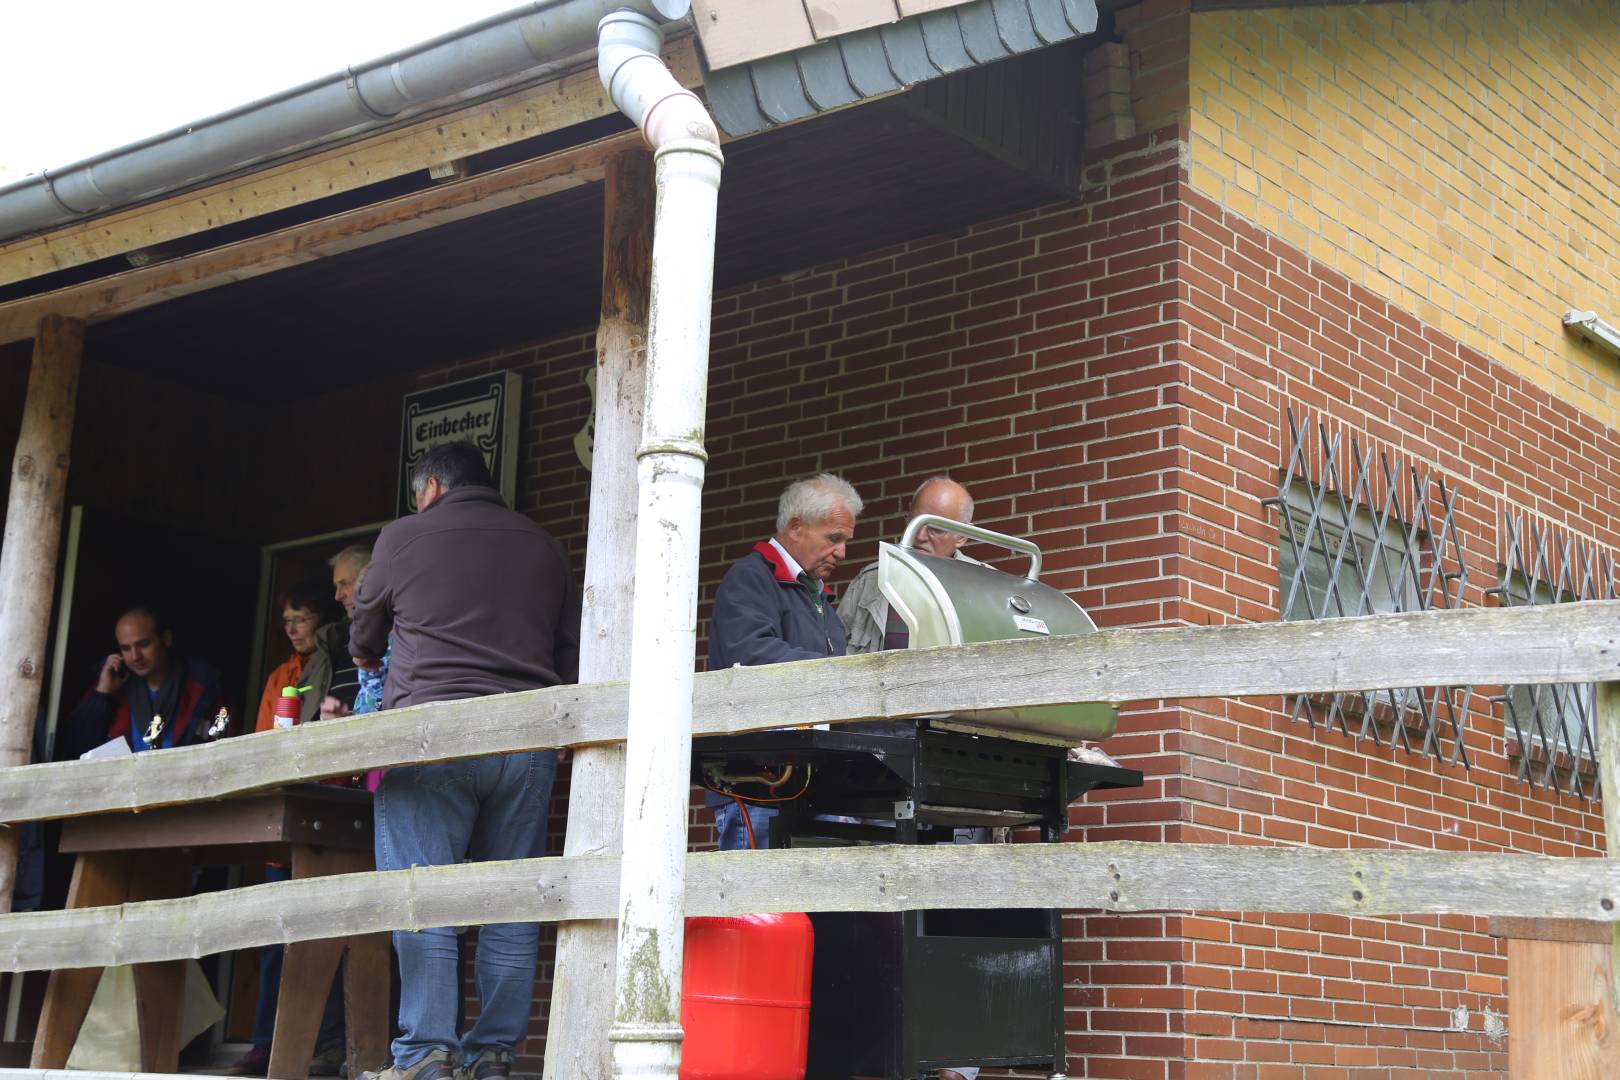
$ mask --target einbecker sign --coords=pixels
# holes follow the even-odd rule
[[[428,449],[447,442],[470,441],[481,450],[496,487],[511,506],[516,494],[518,415],[521,398],[521,376],[510,372],[499,372],[405,395],[403,401],[400,470],[395,513],[401,517],[416,510],[410,482],[411,471]]]

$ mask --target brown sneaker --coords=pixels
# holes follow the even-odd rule
[[[226,1075],[245,1077],[265,1077],[267,1073],[270,1053],[268,1048],[252,1046],[226,1068]]]
[[[512,1052],[505,1048],[491,1047],[483,1050],[472,1060],[457,1070],[456,1080],[506,1080],[510,1077]]]
[[[449,1052],[441,1049],[429,1052],[426,1056],[407,1068],[401,1069],[392,1064],[380,1070],[362,1072],[362,1080],[455,1080],[457,1071],[451,1066]]]

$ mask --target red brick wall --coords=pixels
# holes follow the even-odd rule
[[[1504,512],[1528,510],[1609,547],[1617,538],[1613,493],[1620,439],[1493,361],[1445,337],[1182,187],[1177,234],[1180,282],[1176,313],[1186,323],[1178,401],[1191,411],[1179,439],[1190,463],[1175,479],[1186,498],[1176,570],[1184,595],[1171,617],[1187,623],[1275,618],[1277,513],[1259,501],[1275,491],[1286,437],[1280,418],[1288,405],[1330,418],[1336,427],[1440,472],[1458,494],[1469,607],[1483,605],[1499,574],[1498,526]],[[1505,1069],[1505,1043],[1486,1032],[1505,1011],[1503,950],[1474,918],[1384,919],[1252,917],[1166,918],[1165,932],[1183,939],[1168,978],[1185,986],[1187,1077],[1278,1076],[1309,1076],[1314,1065],[1412,1070],[1409,1075],[1454,1076]],[[1272,702],[1186,702],[1180,730],[1166,748],[1179,752],[1180,841],[1270,842],[1589,854],[1601,848],[1601,821],[1591,804],[1528,789],[1514,779],[1499,716],[1476,695],[1468,724],[1472,772],[1291,724]],[[1093,1062],[1087,1075],[1176,1075],[1134,1062]],[[1093,1032],[1093,1046],[1120,1054],[1120,1042]]]
[[[1051,575],[1107,627],[1276,619],[1278,518],[1260,500],[1276,490],[1288,403],[1322,414],[1446,473],[1462,494],[1471,605],[1496,576],[1496,520],[1505,506],[1524,506],[1613,544],[1615,437],[1488,360],[1445,340],[1186,191],[1176,129],[1124,143],[1091,169],[1082,199],[723,294],[715,303],[701,617],[723,569],[767,531],[784,481],[822,468],[844,472],[869,500],[844,581],[899,529],[908,495],[921,477],[946,469],[973,488],[984,524],[1038,539]],[[1505,1044],[1485,1031],[1505,1010],[1503,953],[1478,920],[1075,914],[1069,917],[1071,1075],[1109,1077],[1343,1076],[1359,1065],[1435,1077],[1505,1069]],[[1289,723],[1276,700],[1151,703],[1127,711],[1107,749],[1148,774],[1142,791],[1096,795],[1074,808],[1071,838],[1503,849],[1569,854],[1595,851],[1598,820],[1587,805],[1529,790],[1512,779],[1499,722],[1476,703],[1468,736],[1473,772]],[[589,332],[436,372],[435,382],[508,367],[526,376],[524,510],[557,531],[582,567],[588,479],[571,446],[590,409],[583,378],[593,354]],[[536,1038],[518,1067],[538,1070]],[[547,968],[535,1010],[543,1027]]]

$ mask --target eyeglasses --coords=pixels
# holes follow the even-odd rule
[[[284,616],[282,622],[283,628],[292,627],[305,627],[319,622],[318,617],[311,615],[294,615],[292,616]]]

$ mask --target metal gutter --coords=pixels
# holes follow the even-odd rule
[[[540,78],[587,62],[595,52],[598,22],[612,11],[627,10],[647,16],[662,25],[686,19],[690,0],[535,0],[523,6],[249,104],[89,158],[0,186],[0,241],[40,231],[219,177],[265,161],[383,127],[442,105],[489,92],[509,83]]]

